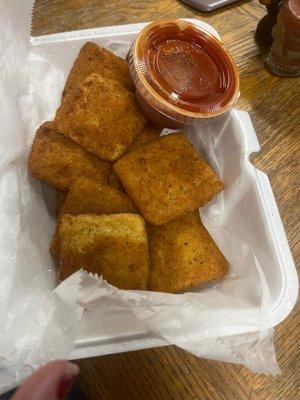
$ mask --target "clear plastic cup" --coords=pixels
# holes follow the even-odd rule
[[[130,72],[136,87],[136,96],[140,106],[149,119],[155,123],[163,126],[172,128],[184,125],[199,125],[203,120],[216,117],[223,114],[233,106],[239,96],[239,76],[236,65],[228,52],[219,40],[203,29],[189,22],[182,20],[168,20],[153,22],[145,27],[137,37],[129,53]]]

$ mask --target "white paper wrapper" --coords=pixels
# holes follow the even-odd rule
[[[51,119],[60,101],[60,96],[68,71],[80,46],[68,43],[72,57],[68,58],[64,68],[50,56],[46,47],[33,48],[29,42],[29,33],[31,1],[17,2],[0,0],[0,144],[0,392],[16,385],[38,366],[54,358],[84,357],[167,344],[174,344],[202,357],[244,364],[255,372],[278,373],[273,344],[272,283],[270,263],[276,263],[274,249],[258,194],[257,172],[248,161],[249,154],[260,149],[247,113],[233,111],[222,119],[205,124],[201,129],[190,129],[186,132],[189,139],[213,167],[225,183],[225,190],[210,203],[200,210],[202,221],[230,263],[230,272],[224,280],[178,295],[151,292],[118,290],[96,276],[79,271],[56,287],[56,268],[48,250],[55,223],[52,198],[55,192],[27,174],[27,157],[37,127],[45,120]],[[113,332],[119,332],[119,339],[106,345],[100,339],[94,343],[88,323],[96,314],[97,320],[96,334],[113,337]],[[105,42],[115,53],[125,57],[131,41],[114,37]],[[136,329],[144,332],[144,340],[132,341]]]

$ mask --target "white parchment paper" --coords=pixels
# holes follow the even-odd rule
[[[36,129],[44,120],[51,119],[59,102],[68,69],[74,58],[67,60],[68,67],[64,69],[41,47],[37,50],[30,45],[29,33],[31,1],[7,2],[0,0],[0,327],[0,392],[16,385],[38,366],[52,359],[69,357],[79,337],[78,328],[86,316],[103,309],[116,318],[109,323],[122,331],[122,325],[116,317],[125,310],[148,331],[166,343],[175,344],[201,357],[243,364],[256,372],[275,373],[279,372],[274,353],[270,287],[266,264],[272,262],[272,249],[268,245],[268,233],[262,224],[254,170],[248,159],[249,155],[259,149],[249,116],[234,110],[222,119],[206,124],[199,129],[191,128],[186,131],[188,138],[209,162],[225,183],[225,190],[210,203],[200,210],[202,221],[230,263],[230,272],[224,280],[178,295],[139,291],[123,291],[109,285],[99,277],[79,271],[57,287],[56,268],[48,250],[55,223],[53,208],[54,191],[29,175],[27,171],[27,158]],[[112,38],[107,46],[117,54],[125,55],[131,43]],[[111,345],[110,352],[123,351],[119,342],[118,346]],[[72,43],[72,54],[76,54],[77,50]]]

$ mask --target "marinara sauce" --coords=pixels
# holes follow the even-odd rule
[[[164,126],[174,127],[186,124],[191,125],[196,125],[204,118],[210,118],[224,113],[232,106],[238,97],[239,89],[239,78],[236,66],[232,58],[219,40],[206,31],[188,22],[181,20],[159,21],[150,24],[143,29],[134,43],[129,55],[130,69],[132,77],[136,86],[136,94],[141,107],[151,120]]]

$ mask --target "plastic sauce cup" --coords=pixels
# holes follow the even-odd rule
[[[139,105],[150,120],[159,125],[172,128],[184,125],[199,125],[206,119],[212,118],[223,114],[233,106],[239,96],[239,77],[236,65],[228,52],[219,40],[203,29],[189,22],[182,20],[167,20],[150,23],[142,30],[136,39],[129,53],[130,72],[136,88],[136,95]]]

